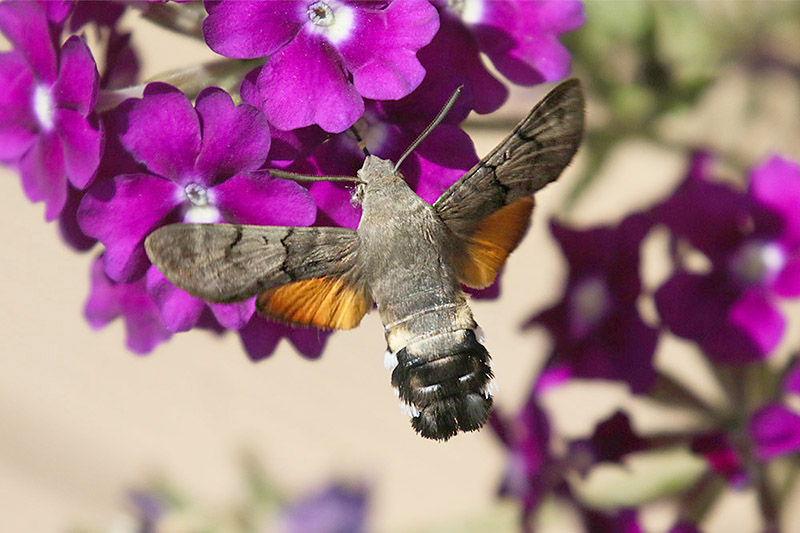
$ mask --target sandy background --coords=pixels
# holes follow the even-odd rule
[[[284,342],[270,359],[255,365],[246,358],[234,334],[221,338],[201,332],[182,333],[143,358],[125,351],[123,325],[119,320],[100,332],[92,331],[82,317],[93,254],[75,254],[60,242],[55,225],[43,223],[43,205],[27,202],[16,174],[3,170],[0,179],[0,239],[4,250],[0,268],[3,305],[0,310],[0,508],[4,531],[59,532],[76,525],[107,526],[120,514],[126,490],[162,473],[209,506],[225,506],[243,491],[238,456],[245,449],[260,459],[281,486],[294,495],[309,491],[333,477],[366,478],[374,487],[370,522],[376,531],[425,531],[487,513],[497,505],[493,494],[505,464],[502,451],[490,431],[460,436],[443,445],[417,437],[400,411],[383,364],[384,341],[378,314],[369,314],[357,330],[333,334],[320,361],[304,361]],[[520,404],[549,344],[543,332],[520,332],[519,325],[535,311],[551,304],[562,291],[563,261],[547,231],[546,220],[555,212],[573,183],[574,167],[538,196],[533,228],[510,259],[503,278],[504,294],[495,302],[475,302],[472,310],[485,332],[499,386],[497,403],[513,410]],[[635,142],[620,147],[574,212],[573,220],[583,224],[614,221],[668,193],[681,177],[685,158],[679,153]],[[196,43],[144,25],[137,29],[136,42],[143,50],[146,75],[213,56]],[[750,494],[731,495],[712,516],[716,531],[753,531],[756,525],[740,518],[753,500]],[[606,403],[567,403],[559,423],[577,433],[580,419],[609,411],[625,394],[609,393]],[[545,89],[517,93],[505,111],[512,123],[529,109]],[[474,129],[477,152],[484,155],[508,130],[501,125]],[[662,361],[682,351],[680,343],[669,341],[659,349]]]

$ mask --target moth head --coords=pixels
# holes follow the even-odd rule
[[[399,172],[394,170],[394,164],[389,160],[382,159],[373,155],[368,155],[361,168],[357,173],[357,177],[368,185],[378,185],[390,181],[401,179]]]

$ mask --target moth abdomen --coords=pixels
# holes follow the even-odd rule
[[[436,334],[409,344],[397,352],[397,365],[392,374],[392,385],[397,388],[401,400],[410,406],[413,416],[411,426],[424,437],[440,440],[447,440],[459,431],[471,431],[479,429],[488,418],[492,403],[492,399],[488,391],[493,374],[489,365],[490,356],[486,350],[477,340],[474,331],[466,329]]]

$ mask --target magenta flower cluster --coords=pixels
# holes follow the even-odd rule
[[[512,82],[527,85],[556,80],[569,73],[570,58],[557,36],[580,27],[584,19],[580,0],[503,1],[357,0],[206,0],[202,32],[206,45],[232,63],[249,58],[257,66],[243,78],[237,95],[215,87],[215,79],[202,80],[208,88],[190,97],[177,87],[153,82],[128,99],[137,86],[138,57],[130,36],[117,29],[125,11],[148,8],[144,2],[68,0],[3,1],[0,5],[0,29],[13,48],[0,56],[0,162],[18,170],[25,193],[32,202],[44,202],[47,221],[57,220],[65,243],[80,251],[103,247],[91,268],[91,289],[85,312],[90,325],[99,329],[120,316],[125,321],[129,349],[145,354],[175,333],[201,327],[215,332],[236,331],[251,359],[267,357],[285,337],[305,356],[318,357],[329,333],[273,323],[255,314],[254,300],[224,305],[204,302],[173,286],[149,263],[143,248],[144,237],[160,226],[177,221],[297,226],[328,225],[356,227],[361,213],[350,203],[351,190],[339,184],[321,182],[307,186],[271,177],[270,167],[309,174],[354,175],[364,155],[348,130],[354,127],[374,155],[395,159],[423,129],[458,85],[464,85],[464,95],[449,118],[402,164],[410,186],[431,203],[478,160],[471,141],[459,124],[471,110],[487,114],[502,105],[507,91],[482,60],[482,53]],[[96,61],[81,31],[102,27]],[[480,295],[497,295],[496,286]]]

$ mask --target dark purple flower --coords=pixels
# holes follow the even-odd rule
[[[170,338],[172,334],[163,323],[160,310],[148,293],[143,279],[129,283],[116,283],[107,276],[103,268],[102,255],[93,262],[91,269],[91,289],[85,308],[86,317],[93,329],[101,329],[120,315],[124,319],[127,332],[126,344],[131,351],[138,354],[148,353],[159,344]]]
[[[70,37],[61,48],[55,47],[45,12],[37,2],[12,2],[0,3],[0,29],[14,47],[13,51],[0,54],[0,160],[19,168],[25,193],[34,202],[45,201],[45,217],[49,221],[58,217],[67,201],[68,183],[82,190],[92,181],[98,166],[103,145],[102,129],[92,113],[97,97],[99,78],[94,60],[84,40],[76,36]]]
[[[366,486],[350,486],[342,484],[333,484],[288,506],[282,513],[275,530],[281,533],[358,533],[366,531],[366,524],[369,495]]]
[[[663,323],[678,335],[698,342],[708,356],[718,361],[733,363],[744,363],[763,359],[771,353],[783,336],[785,319],[776,304],[776,297],[797,297],[800,293],[800,219],[792,206],[800,205],[800,166],[774,156],[752,171],[750,190],[744,193],[710,181],[709,155],[699,154],[694,157],[689,176],[665,202],[653,210],[654,217],[668,226],[676,238],[685,240],[708,257],[713,266],[709,273],[692,273],[681,268],[655,293],[656,304]]]
[[[156,228],[170,222],[227,222],[267,225],[309,225],[315,218],[315,207],[307,191],[294,182],[273,179],[258,169],[266,159],[270,143],[269,129],[264,115],[247,103],[236,107],[228,94],[217,88],[206,89],[198,97],[194,108],[185,95],[173,87],[163,84],[149,84],[142,99],[126,105],[125,116],[116,115],[114,127],[127,118],[120,137],[122,146],[145,168],[135,173],[105,176],[91,187],[81,203],[78,216],[82,229],[106,245],[105,268],[110,277],[119,280],[138,279],[150,265],[143,248],[144,238]],[[188,330],[196,324],[206,304],[168,283],[155,268],[150,268],[146,281],[148,289],[161,309],[167,326],[173,331]],[[226,328],[239,329],[249,321],[255,307],[251,300],[234,304],[208,304],[219,322]]]
[[[206,42],[215,51],[228,57],[245,58],[269,57],[258,77],[257,84],[263,108],[271,124],[284,131],[315,124],[330,132],[343,132],[360,117],[364,109],[363,98],[396,100],[407,95],[421,83],[425,73],[415,53],[431,41],[439,26],[437,11],[425,0],[392,0],[388,2],[349,2],[344,0],[294,1],[267,2],[259,1],[222,0],[205,2],[209,15],[202,26]]]
[[[315,359],[320,356],[332,331],[322,330],[314,328],[298,327],[277,323],[254,314],[248,323],[239,330],[240,339],[244,348],[250,359],[257,362],[272,354],[280,340],[284,338],[288,340],[300,354],[310,359]]]
[[[659,331],[646,325],[639,316],[636,303],[641,287],[639,275],[639,246],[651,226],[643,215],[631,215],[615,227],[604,227],[585,230],[572,230],[555,222],[551,223],[551,230],[558,241],[569,264],[569,275],[563,298],[557,305],[534,316],[527,325],[543,324],[554,338],[554,343],[552,364],[565,366],[576,377],[626,380],[634,392],[645,392],[653,384],[656,374],[652,361]]]

